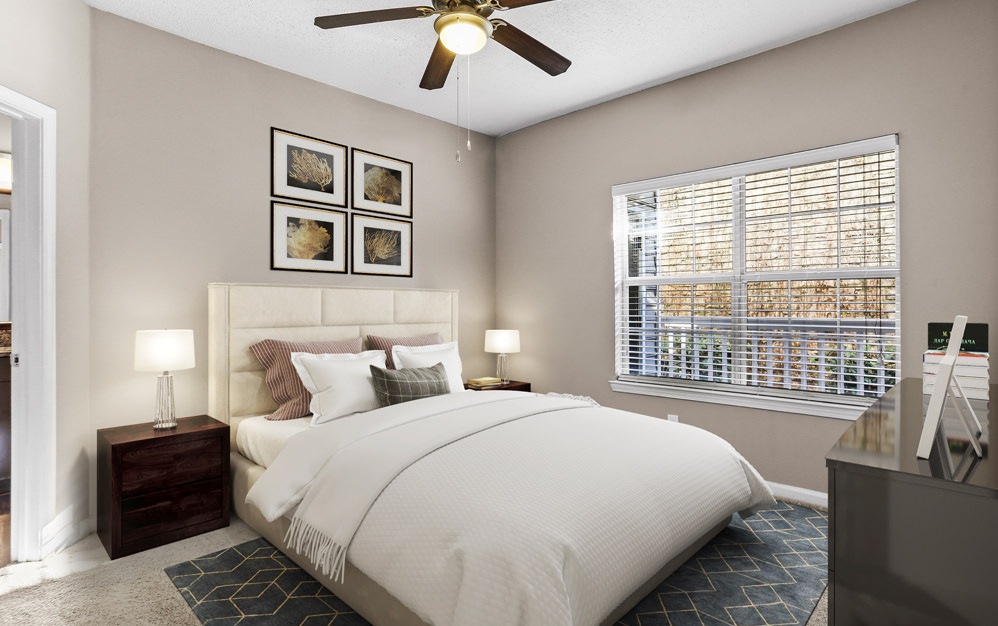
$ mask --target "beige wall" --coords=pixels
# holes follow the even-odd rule
[[[89,373],[89,237],[90,41],[90,10],[80,0],[0,0],[0,84],[55,109],[57,116],[57,133],[56,314],[57,349],[56,380],[57,440],[56,445],[57,513],[73,507],[71,516],[77,521],[87,516],[86,493],[90,478],[85,448],[95,437],[89,419],[90,378]],[[15,320],[15,324],[32,322]]]
[[[924,0],[785,47],[522,130],[497,140],[497,324],[521,329],[523,353],[510,358],[514,376],[532,380],[539,389],[589,394],[605,404],[659,416],[670,413],[727,437],[771,481],[825,491],[824,454],[849,423],[843,421],[610,392],[607,382],[613,377],[613,283],[610,187],[614,184],[722,165],[893,133],[900,133],[901,297],[903,376],[918,376],[927,322],[951,319],[958,312],[994,326],[998,320],[998,285],[994,249],[998,228],[998,6],[992,0]]]
[[[92,424],[94,428],[151,420],[156,376],[132,370],[134,330],[165,327],[194,328],[199,367],[174,374],[178,416],[207,411],[207,283],[216,281],[399,287],[455,288],[460,290],[460,337],[467,374],[484,373],[490,361],[477,347],[494,318],[494,139],[478,136],[474,150],[458,165],[454,158],[454,133],[449,125],[308,80],[101,12],[93,12],[92,293]],[[270,270],[270,130],[272,126],[414,162],[413,279]]]

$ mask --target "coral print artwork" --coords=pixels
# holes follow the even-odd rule
[[[365,164],[364,183],[364,196],[365,200],[401,206],[402,202],[402,171],[371,164]]]
[[[401,244],[399,231],[364,227],[364,245],[367,262],[373,264],[401,266]]]
[[[312,189],[327,193],[334,193],[332,165],[334,161],[334,156],[299,148],[290,145],[286,148],[289,166],[287,174],[287,185],[304,189]]]
[[[332,241],[332,234],[337,230],[332,223],[296,217],[287,217],[287,244],[286,255],[290,259],[332,260],[333,256]]]

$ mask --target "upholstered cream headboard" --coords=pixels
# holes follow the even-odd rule
[[[225,423],[238,422],[236,418],[272,412],[276,408],[265,382],[265,371],[249,350],[250,345],[267,338],[305,341],[342,339],[368,335],[397,336],[419,335],[437,332],[447,341],[456,341],[458,336],[458,292],[453,290],[398,289],[211,283],[209,287],[209,415]]]

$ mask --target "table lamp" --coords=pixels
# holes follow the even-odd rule
[[[491,353],[498,353],[496,378],[500,378],[503,384],[508,384],[510,381],[507,370],[507,354],[520,352],[520,342],[518,330],[513,330],[500,329],[498,330],[486,330],[484,351]]]
[[[193,331],[185,329],[167,329],[165,330],[136,330],[134,358],[134,370],[139,371],[155,371],[162,372],[157,378],[157,398],[153,429],[168,429],[177,427],[175,408],[172,371],[195,368],[195,359]]]

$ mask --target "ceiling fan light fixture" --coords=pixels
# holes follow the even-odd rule
[[[439,35],[441,43],[448,49],[456,54],[469,55],[481,50],[491,35],[493,30],[492,24],[486,19],[476,14],[463,12],[442,15],[436,21],[434,26]]]

